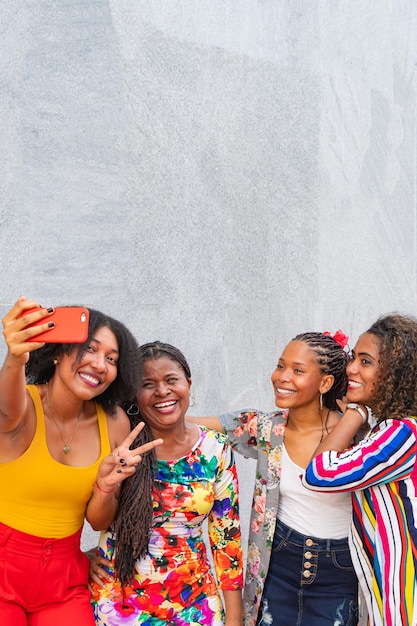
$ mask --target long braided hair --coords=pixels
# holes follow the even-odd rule
[[[330,390],[323,394],[323,405],[330,410],[339,410],[336,400],[342,398],[346,392],[348,379],[346,369],[348,363],[349,357],[342,347],[334,338],[327,334],[319,332],[308,332],[306,333],[298,334],[292,341],[302,341],[306,343],[316,356],[319,367],[322,374],[328,374],[334,376],[334,382]]]
[[[123,587],[133,581],[135,569],[135,561],[144,557],[147,553],[150,533],[153,520],[153,505],[152,496],[156,464],[156,455],[154,449],[144,455],[134,474],[123,481],[120,496],[118,513],[113,527],[116,538],[115,561],[115,572]],[[182,352],[174,346],[158,341],[141,345],[139,349],[143,362],[164,357],[170,358],[182,368],[187,379],[191,379],[191,374],[189,366]],[[126,402],[123,406],[128,415],[133,429],[140,421],[145,421],[141,415],[139,406],[134,402]],[[136,448],[150,441],[154,438],[149,427],[145,422],[145,426],[134,441],[131,447]]]

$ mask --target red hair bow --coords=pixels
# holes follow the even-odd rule
[[[331,337],[344,349],[348,343],[349,337],[343,333],[343,331],[339,329],[333,335],[328,331],[324,331],[323,335],[324,334]]]

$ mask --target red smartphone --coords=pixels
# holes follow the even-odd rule
[[[55,326],[48,330],[40,333],[27,340],[33,342],[58,343],[82,343],[86,341],[88,336],[89,312],[87,308],[75,306],[65,306],[63,307],[56,307],[51,314],[41,320],[27,326],[27,328],[42,324],[49,322],[54,322]],[[21,315],[26,315],[39,309],[35,308],[26,311]]]

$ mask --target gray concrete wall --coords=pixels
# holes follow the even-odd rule
[[[394,310],[414,314],[416,307],[416,130],[417,3],[410,0],[108,0],[3,0],[0,15],[0,191],[1,316],[21,294],[47,305],[85,303],[124,320],[142,342],[159,339],[177,344],[188,356],[194,375],[195,414],[254,406],[267,410],[274,406],[268,377],[283,346],[297,331],[343,329],[353,340],[379,314]],[[239,460],[239,472],[244,484],[242,503],[245,533],[250,500],[251,462]]]

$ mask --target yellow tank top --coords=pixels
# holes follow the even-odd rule
[[[18,458],[10,462],[0,464],[0,522],[26,533],[45,538],[61,538],[69,536],[78,531],[83,524],[86,506],[91,496],[99,465],[103,458],[111,452],[105,411],[100,405],[96,404],[100,436],[101,452],[95,464],[85,467],[73,467],[62,464],[53,459],[47,447],[45,421],[41,399],[36,385],[28,385],[27,388],[35,406],[37,424],[33,439],[27,450]]]

